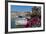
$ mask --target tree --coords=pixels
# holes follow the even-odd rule
[[[34,6],[32,9],[32,16],[41,16],[41,7],[36,6],[38,7]]]

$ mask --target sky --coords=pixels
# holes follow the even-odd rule
[[[15,5],[11,5],[11,11],[14,12],[31,12],[32,10],[32,6],[21,6]]]

